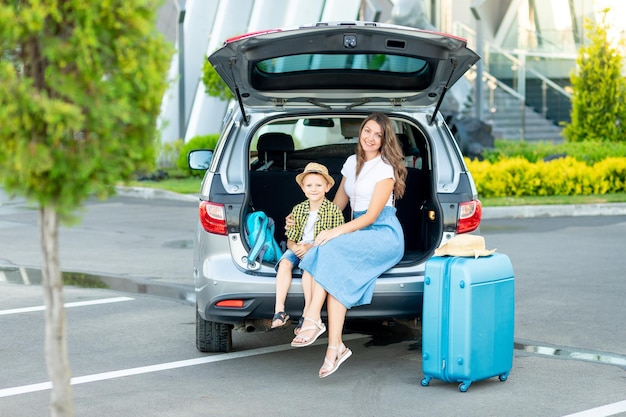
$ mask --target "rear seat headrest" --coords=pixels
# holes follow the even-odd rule
[[[396,133],[396,136],[400,143],[403,151],[405,155],[409,155],[411,147],[409,138],[406,134],[402,133]]]
[[[270,132],[260,135],[257,145],[257,152],[294,152],[294,142],[292,136],[288,134],[280,132]]]
[[[403,133],[396,133],[396,136],[401,145],[402,149],[403,152],[405,156],[413,155],[414,156],[419,156],[420,153],[419,150],[411,145],[410,140],[407,134]]]

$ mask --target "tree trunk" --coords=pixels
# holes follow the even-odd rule
[[[40,223],[40,235],[42,247],[43,260],[42,264],[44,299],[46,308],[45,313],[45,355],[49,377],[52,383],[52,387],[50,407],[50,416],[55,417],[73,417],[72,392],[70,383],[71,375],[68,361],[67,348],[66,325],[62,276],[60,267],[58,238],[59,222],[59,216],[54,206],[40,207],[39,217]]]

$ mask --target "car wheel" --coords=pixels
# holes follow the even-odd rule
[[[231,328],[229,325],[205,320],[204,321],[196,309],[196,347],[201,352],[229,352],[232,346],[232,341]]]

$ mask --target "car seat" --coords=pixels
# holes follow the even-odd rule
[[[416,167],[421,167],[420,154],[420,150],[411,144],[411,141],[408,135],[404,133],[396,133],[397,138],[401,146],[404,156],[405,156],[406,166],[411,168]]]
[[[289,154],[293,153],[294,149],[294,142],[292,136],[288,134],[280,132],[269,132],[261,135],[258,140],[257,148],[260,167],[256,169],[260,171],[274,169],[278,169],[287,170],[287,159]]]

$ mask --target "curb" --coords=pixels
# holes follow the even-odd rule
[[[543,205],[521,206],[493,207],[483,207],[483,219],[531,218],[540,217],[565,217],[588,216],[603,216],[626,215],[626,203],[604,203],[600,204],[583,204],[561,205]]]
[[[166,190],[144,187],[135,187],[115,186],[117,196],[140,198],[147,199],[162,199],[183,201],[198,202],[199,198],[198,194],[182,194]]]
[[[483,212],[482,219],[502,219],[525,218],[548,217],[604,216],[626,215],[626,203],[600,203],[598,204],[547,205],[506,206],[498,207],[483,207]],[[126,197],[142,198],[147,199],[165,199],[192,202],[198,202],[199,198],[199,194],[181,194],[170,191],[145,187],[128,187],[118,186],[116,189],[118,195]]]

